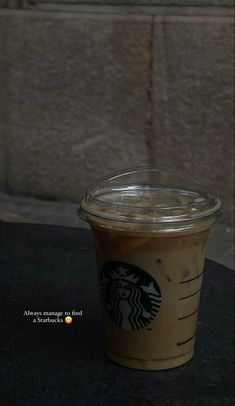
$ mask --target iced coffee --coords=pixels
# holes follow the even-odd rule
[[[90,223],[95,240],[101,295],[102,310],[106,341],[105,346],[107,355],[113,360],[127,367],[152,370],[168,369],[184,364],[192,358],[194,350],[205,254],[205,247],[209,231],[212,225],[221,214],[221,202],[212,192],[195,182],[147,168],[140,168],[105,179],[99,185],[89,189],[87,194],[81,203],[80,214]]]

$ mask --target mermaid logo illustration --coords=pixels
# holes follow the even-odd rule
[[[148,273],[133,265],[121,262],[116,262],[112,261],[104,264],[101,271],[101,291],[105,307],[112,321],[119,327],[128,330],[137,330],[145,328],[156,316],[159,311],[161,303],[161,291],[156,281]]]

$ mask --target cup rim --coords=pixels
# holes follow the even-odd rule
[[[90,222],[94,218],[107,221],[135,224],[152,224],[170,227],[173,225],[178,226],[205,220],[209,218],[214,222],[221,218],[223,214],[221,201],[211,189],[195,180],[169,171],[163,171],[151,166],[145,165],[143,166],[127,168],[123,170],[112,173],[108,176],[103,177],[89,186],[86,190],[85,195],[80,203],[79,214],[84,220]],[[182,195],[191,193],[195,199],[185,204],[175,205],[165,204],[156,207],[152,205],[134,205],[135,200],[130,204],[123,204],[122,200],[114,202],[107,199],[108,194],[116,192],[116,196],[127,193],[135,198],[141,190],[146,192],[146,195],[150,195],[153,191],[167,195],[174,191]],[[133,180],[145,174],[150,176],[151,182]],[[129,177],[134,179],[125,184],[125,181]],[[119,183],[120,179],[124,181]]]

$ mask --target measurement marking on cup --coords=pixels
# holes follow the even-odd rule
[[[201,291],[201,288],[199,289],[190,295],[189,295],[185,297],[179,298],[179,300],[183,300],[191,297],[195,295]]]
[[[196,310],[192,313],[188,315],[178,318],[178,320],[183,320],[188,318],[192,316],[197,313],[199,309]]]
[[[194,335],[187,339],[181,342],[179,342],[178,341],[177,346],[179,346],[183,345],[189,342],[193,339],[195,338],[196,334],[196,332]]]
[[[204,272],[201,272],[200,274],[193,278],[183,281],[180,282],[180,284],[183,284],[188,283],[197,279],[202,276]]]

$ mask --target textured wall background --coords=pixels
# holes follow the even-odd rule
[[[59,0],[59,3],[70,3],[85,4],[94,5],[98,4],[99,5],[133,5],[137,5],[156,6],[154,5],[160,6],[194,6],[198,7],[203,6],[201,7],[210,6],[234,6],[233,0]],[[27,1],[32,4],[33,3],[38,3],[42,2],[49,3],[58,3],[58,0],[31,0]],[[1,0],[10,2],[9,0]]]
[[[192,5],[197,6],[233,6],[234,4],[233,0],[60,0],[60,2],[88,4],[113,5],[157,5],[170,6],[168,5],[188,6]],[[38,0],[41,2],[58,2],[58,0]]]
[[[83,13],[0,10],[0,188],[6,192],[37,196],[44,198],[78,200],[84,187],[98,177],[123,167],[148,163],[196,178],[210,185],[224,200],[227,221],[232,221],[233,205],[233,18],[216,16],[190,17],[127,15],[93,13],[91,7],[91,13]]]
[[[234,107],[233,92],[234,69],[233,56],[233,20],[228,18],[199,17],[169,17],[165,18],[156,18],[154,31],[153,108],[154,135],[153,142],[153,161],[160,167],[166,165],[169,169],[173,168],[206,183],[222,197],[225,202],[227,216],[231,218],[234,209],[233,194],[233,157],[234,148],[233,132],[234,124],[233,111]]]
[[[6,89],[7,97],[3,119],[5,139],[5,189],[14,192],[50,198],[66,198],[74,200],[79,198],[83,186],[110,171],[134,163],[148,163],[148,154],[145,139],[148,103],[148,96],[151,19],[144,17],[125,18],[117,16],[108,18],[102,17],[53,14],[39,14],[19,12],[2,19],[5,46],[3,60],[9,68],[1,87]]]

